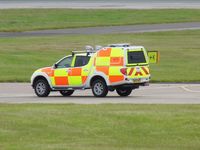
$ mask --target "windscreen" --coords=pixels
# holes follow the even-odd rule
[[[128,51],[128,64],[133,64],[142,63],[146,63],[146,58],[145,60],[144,52],[142,51]]]

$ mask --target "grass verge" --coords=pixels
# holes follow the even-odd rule
[[[200,112],[200,105],[45,105],[37,104],[15,105],[10,105],[0,104],[0,145],[1,149],[30,150],[40,149],[45,150],[49,149],[90,150],[126,150],[137,149],[141,150],[150,149],[155,150],[166,149],[191,149],[195,150],[200,149],[200,120],[199,116]]]
[[[48,29],[75,28],[80,27],[108,26],[122,25],[145,24],[167,23],[184,22],[196,22],[200,21],[200,9],[179,9],[145,10],[104,10],[74,9],[6,9],[4,10],[0,10],[0,31],[10,31],[8,32],[17,31],[37,30]]]
[[[81,50],[85,45],[93,45],[98,44],[103,45],[113,43],[121,43],[128,42],[134,45],[141,45],[145,46],[149,50],[159,50],[161,54],[161,59],[160,63],[155,65],[151,65],[152,81],[157,82],[199,82],[200,67],[199,63],[200,53],[199,49],[200,45],[199,38],[200,40],[200,30],[192,30],[188,31],[181,31],[161,32],[151,33],[129,34],[120,34],[98,35],[78,35],[62,36],[40,37],[7,38],[0,38],[0,66],[1,70],[0,75],[0,82],[26,82],[30,80],[30,77],[33,71],[41,67],[50,66],[62,57],[70,53],[70,50],[77,49]]]

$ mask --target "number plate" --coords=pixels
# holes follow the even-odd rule
[[[140,83],[141,81],[141,79],[139,78],[135,79],[133,79],[133,83]]]

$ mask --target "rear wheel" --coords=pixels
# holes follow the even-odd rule
[[[69,96],[71,96],[73,94],[74,90],[63,90],[59,92],[61,93],[60,94],[66,97]]]
[[[118,95],[125,97],[125,96],[129,96],[131,94],[132,90],[132,88],[117,88],[116,91]]]
[[[104,81],[100,79],[96,79],[98,80],[94,80],[92,83],[92,91],[94,96],[97,97],[105,97],[106,96],[108,92],[108,88],[105,82],[106,81]]]
[[[40,97],[47,97],[48,96],[50,92],[50,88],[48,82],[46,80],[42,79],[41,79],[37,81],[36,82],[34,86],[34,90],[37,96]]]

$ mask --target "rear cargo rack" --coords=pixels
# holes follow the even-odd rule
[[[76,54],[85,53],[87,53],[87,57],[90,53],[94,53],[97,51],[93,49],[95,48],[91,47],[93,46],[87,45],[85,46],[85,50],[79,51],[75,51],[77,50],[72,51],[72,56]],[[95,46],[98,47],[100,46]],[[98,50],[98,49],[97,48],[97,50]]]

